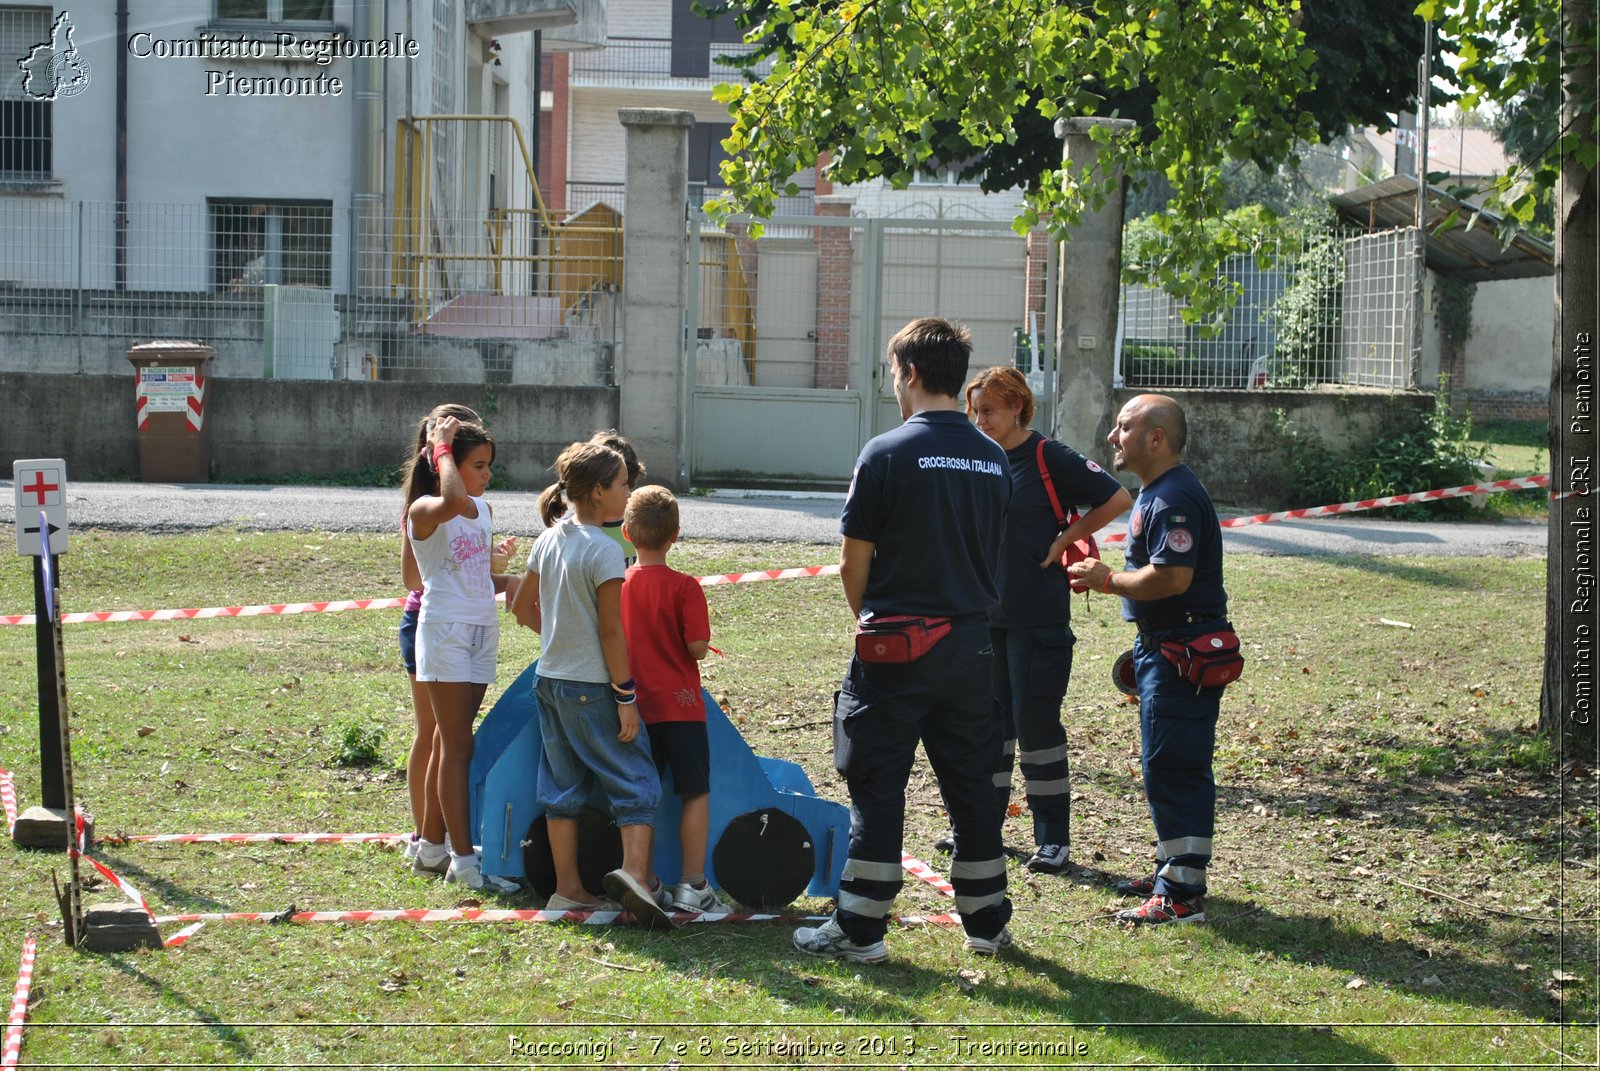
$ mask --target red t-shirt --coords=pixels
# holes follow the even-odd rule
[[[698,663],[686,648],[689,642],[710,640],[708,605],[698,580],[664,565],[635,565],[627,569],[622,590],[622,615],[628,648],[630,675],[636,679],[638,712],[645,723],[705,720]]]

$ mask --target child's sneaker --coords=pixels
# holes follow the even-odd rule
[[[413,833],[407,840],[403,852],[403,860],[407,863],[413,862],[417,854],[420,838],[418,834]]]
[[[452,855],[448,848],[425,841],[419,841],[417,850],[411,860],[411,868],[414,873],[427,876],[437,876],[445,874],[449,867]]]
[[[687,883],[680,883],[670,887],[670,905],[672,909],[690,912],[721,914],[731,912],[731,907],[723,902],[709,885],[699,888]]]
[[[803,927],[796,930],[793,936],[793,942],[796,948],[809,955],[826,958],[843,959],[852,962],[870,964],[884,962],[888,957],[885,943],[881,940],[865,945],[857,944],[848,937],[836,921],[831,919],[817,927]]]
[[[977,955],[988,956],[995,956],[1000,950],[1012,947],[1014,942],[1008,928],[1003,928],[994,938],[983,938],[968,934],[965,940],[965,947]]]
[[[1204,921],[1203,896],[1198,896],[1186,901],[1160,895],[1153,895],[1138,907],[1119,912],[1116,916],[1118,920],[1140,924],[1195,923]]]
[[[1029,871],[1039,873],[1061,873],[1068,865],[1069,846],[1065,843],[1051,843],[1040,845],[1024,865]]]
[[[456,857],[452,856],[444,876],[445,882],[460,884],[472,889],[498,894],[507,894],[519,891],[520,887],[515,883],[499,877],[484,874],[479,858],[475,854],[470,856]]]

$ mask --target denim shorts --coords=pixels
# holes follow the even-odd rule
[[[586,805],[596,782],[604,792],[616,825],[653,825],[662,790],[650,749],[649,736],[642,724],[633,742],[619,742],[620,720],[609,683],[576,682],[537,676],[536,688],[543,745],[539,771],[538,798],[549,817],[575,819]]]
[[[403,612],[398,631],[398,640],[402,664],[408,674],[415,676],[417,670],[416,655],[416,635],[420,610],[409,610]]]

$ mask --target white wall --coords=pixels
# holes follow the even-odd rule
[[[646,38],[666,40],[671,39],[672,11],[670,0],[608,0],[607,13],[607,36],[615,38]]]
[[[1465,347],[1465,383],[1459,386],[1470,391],[1530,392],[1548,389],[1554,341],[1554,290],[1551,276],[1478,283],[1472,306],[1472,330]],[[1427,311],[1424,321],[1422,358],[1420,363],[1419,386],[1430,390],[1436,388],[1439,369],[1440,332],[1434,312],[1434,286],[1437,276],[1430,272]]]

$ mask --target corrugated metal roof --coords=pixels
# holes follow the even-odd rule
[[[1455,198],[1438,187],[1429,186],[1426,255],[1428,268],[1472,282],[1553,275],[1554,251],[1551,243],[1525,233],[1518,233],[1504,250],[1497,233],[1501,218],[1495,214]],[[1396,176],[1329,198],[1342,217],[1372,231],[1412,225],[1416,222],[1416,179],[1409,176]],[[1462,217],[1447,233],[1435,233],[1434,228],[1451,212],[1459,209]]]

